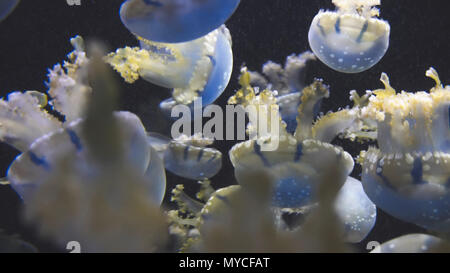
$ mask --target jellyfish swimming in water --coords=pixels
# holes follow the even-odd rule
[[[222,153],[216,149],[205,147],[212,144],[213,140],[201,137],[197,134],[189,137],[185,135],[182,135],[174,140],[157,133],[148,133],[148,143],[159,153],[160,157],[164,162],[164,167],[171,172],[177,175],[188,179],[197,180],[202,180],[213,177],[215,175],[219,172],[222,166]]]
[[[133,34],[155,42],[172,43],[177,43],[190,41],[201,37],[216,29],[221,25],[233,14],[241,0],[186,0],[182,1],[178,0],[127,0],[122,5],[120,11],[120,16],[123,23]]]
[[[358,73],[366,70],[377,64],[385,54],[389,46],[390,26],[388,22],[374,17],[379,15],[379,10],[372,7],[380,4],[380,0],[333,0],[334,5],[336,5],[338,11],[320,11],[314,18],[310,27],[308,37],[310,46],[315,55],[325,64],[329,67],[337,71],[347,73]]]
[[[90,165],[90,161],[87,152],[86,141],[83,136],[83,132],[84,120],[78,120],[65,125],[65,128],[43,136],[34,141],[28,150],[17,157],[8,170],[7,177],[13,188],[17,191],[24,201],[28,201],[33,195],[36,189],[54,172],[59,161],[66,155],[73,155],[73,163],[72,168],[76,169],[81,178],[84,175],[88,176],[95,172],[95,165]],[[157,153],[147,142],[144,128],[137,116],[128,112],[119,112],[114,115],[119,124],[124,146],[126,152],[125,156],[128,162],[136,168],[136,172],[140,172],[149,178],[150,183],[147,184],[148,195],[157,203],[161,203],[165,192],[166,179],[163,164]]]
[[[365,191],[372,201],[380,208],[397,218],[436,232],[449,233],[450,225],[450,194],[449,190],[450,182],[450,124],[449,120],[450,100],[450,86],[443,87],[435,70],[431,67],[425,74],[436,81],[436,85],[428,92],[409,93],[404,91],[398,93],[390,86],[388,76],[383,73],[380,80],[386,85],[383,89],[375,90],[368,103],[361,111],[362,117],[372,123],[376,127],[378,148],[372,147],[361,153],[362,171],[362,183]]]
[[[425,234],[408,234],[395,238],[384,243],[374,248],[370,253],[423,253],[438,252],[440,245],[444,244],[443,240],[437,237],[431,235]]]
[[[360,181],[349,176],[346,182],[339,191],[336,199],[333,204],[340,222],[341,228],[343,232],[343,238],[346,242],[357,243],[363,240],[370,232],[375,224],[376,216],[376,208],[364,192]],[[224,207],[229,206],[233,199],[232,195],[237,193],[240,189],[240,186],[235,185],[217,190],[208,201],[202,210],[201,221],[212,221],[223,212]]]
[[[334,205],[335,210],[343,225],[344,236],[345,242],[357,243],[363,240],[370,232],[375,225],[377,213],[375,204],[371,201],[364,191],[360,181],[352,177],[348,176],[346,181],[338,193],[335,200]]]
[[[324,183],[333,183],[340,191],[336,207],[344,225],[346,240],[354,242],[362,240],[374,226],[376,215],[375,206],[367,197],[358,181],[348,176],[352,170],[354,165],[352,157],[341,148],[330,143],[337,136],[352,128],[358,119],[361,110],[359,103],[355,107],[329,113],[316,120],[317,107],[322,99],[329,96],[329,88],[322,81],[317,79],[310,85],[302,89],[297,104],[296,119],[297,123],[294,132],[286,131],[287,125],[282,118],[279,101],[275,96],[276,92],[266,89],[258,92],[250,85],[251,75],[244,67],[240,79],[241,88],[234,96],[229,99],[229,104],[239,104],[245,107],[252,106],[256,107],[265,106],[264,108],[256,108],[257,115],[248,110],[249,122],[247,129],[251,140],[235,144],[229,152],[230,159],[235,169],[235,177],[241,185],[245,185],[254,173],[264,172],[270,179],[273,188],[272,203],[273,208],[297,210],[304,211],[318,202],[317,195],[318,187]],[[262,135],[257,133],[261,123],[259,119],[263,119],[269,129],[274,122],[279,123],[278,132]],[[278,143],[274,149],[262,149],[263,145],[273,141]],[[326,177],[332,169],[336,170],[331,182]],[[262,109],[274,107],[274,113],[266,114]],[[354,204],[348,204],[346,200],[354,200]]]
[[[234,167],[237,180],[241,183],[245,183],[245,179],[240,179],[250,170],[261,169],[268,173],[273,179],[275,189],[273,198],[274,206],[284,208],[296,208],[303,207],[315,202],[314,193],[322,175],[327,172],[327,166],[337,166],[342,173],[333,182],[343,185],[354,164],[352,157],[341,148],[330,143],[339,133],[352,123],[356,116],[356,111],[350,110],[345,110],[322,117],[313,125],[315,117],[315,107],[323,98],[329,96],[329,88],[320,80],[316,79],[313,83],[302,90],[297,117],[298,124],[294,133],[286,132],[286,126],[279,112],[279,106],[273,92],[267,89],[256,95],[255,90],[250,84],[250,74],[243,68],[240,83],[242,87],[227,103],[232,104],[238,104],[244,107],[253,106],[257,107],[257,114],[248,113],[250,123],[246,126],[250,136],[250,140],[234,145],[229,153],[231,161]],[[272,128],[272,123],[278,123],[278,134],[271,132],[266,135],[257,134],[259,125],[265,115],[267,119],[267,128]],[[263,149],[262,145],[271,140],[278,142],[275,149]],[[276,110],[269,115],[275,115],[274,118],[264,113],[264,108],[259,106],[272,107]]]
[[[140,38],[140,47],[127,47],[119,49],[114,53],[110,53],[105,59],[112,67],[122,75],[126,82],[132,83],[140,77],[150,82],[164,87],[173,89],[172,97],[173,105],[180,104],[189,105],[200,97],[203,105],[211,104],[220,96],[227,86],[231,76],[233,64],[233,56],[231,46],[231,37],[228,29],[224,25],[202,37],[192,41],[181,43],[160,43]]]
[[[1,1],[0,2],[0,21],[4,20],[16,7],[19,4],[20,0],[3,0]]]
[[[70,40],[75,50],[68,55],[68,59],[63,66],[58,64],[49,70],[48,94],[52,100],[48,101],[47,95],[38,91],[16,92],[9,94],[7,100],[0,100],[0,120],[3,125],[0,131],[0,140],[18,149],[21,153],[10,166],[7,173],[8,181],[26,203],[34,196],[37,189],[57,173],[63,157],[70,161],[69,169],[75,171],[81,177],[88,177],[102,168],[92,163],[85,133],[87,105],[93,92],[91,87],[86,85],[87,81],[89,65],[93,61],[87,58],[82,37],[78,36]],[[137,115],[127,112],[116,112],[112,115],[114,121],[117,125],[116,137],[121,138],[123,145],[115,145],[118,154],[122,154],[127,166],[146,182],[144,186],[148,192],[148,197],[157,203],[161,204],[165,191],[166,180],[163,163],[158,154],[147,141],[147,135],[144,127]],[[66,119],[62,122],[47,112],[44,108],[49,104]]]
[[[251,85],[260,89],[261,90],[267,89],[273,91],[276,97],[281,117],[286,124],[286,130],[290,133],[294,133],[297,126],[298,107],[300,103],[302,89],[306,87],[305,83],[305,69],[308,62],[316,59],[315,55],[310,51],[306,51],[297,55],[293,54],[287,57],[285,62],[284,67],[277,63],[270,61],[266,62],[262,68],[262,74],[258,72],[249,71]],[[316,110],[320,109],[320,102],[315,107],[316,114],[318,114]]]
[[[68,55],[69,61],[50,70],[48,85],[51,105],[65,120],[60,120],[46,111],[48,101],[46,94],[35,91],[11,93],[6,100],[0,100],[0,140],[17,148],[21,153],[10,166],[7,173],[7,179],[12,187],[24,200],[24,219],[28,222],[37,223],[42,234],[49,237],[60,246],[65,246],[70,241],[76,239],[86,252],[98,252],[113,251],[124,252],[138,251],[147,252],[165,241],[165,222],[159,208],[165,193],[165,172],[163,163],[158,154],[148,143],[145,128],[137,116],[129,112],[115,112],[114,105],[116,94],[113,79],[102,59],[104,54],[99,45],[90,47],[88,59],[83,47],[83,41],[80,36],[70,40],[76,49]]]
[[[248,217],[243,211],[254,214],[261,213],[266,207],[270,209],[270,192],[264,191],[265,185],[263,181],[265,177],[261,176],[260,179],[255,179],[249,183],[253,185],[244,188],[239,185],[234,185],[214,190],[210,185],[209,181],[202,181],[200,190],[197,195],[197,199],[192,198],[183,192],[183,185],[178,185],[172,192],[173,199],[181,209],[190,211],[192,216],[186,222],[186,218],[180,221],[179,216],[173,218],[175,224],[185,224],[190,222],[202,233],[209,224],[218,224],[222,221],[230,222],[228,216],[233,209],[239,208],[239,211],[243,213],[242,221],[247,221]],[[365,194],[359,181],[353,178],[348,177],[347,181],[339,191],[333,205],[340,221],[337,224],[342,235],[342,239],[347,242],[356,243],[364,239],[374,226],[376,215],[376,207],[368,198]],[[279,231],[292,231],[299,230],[295,224],[286,229],[287,225],[276,223],[282,219],[276,220],[276,213],[272,219],[273,223]],[[242,209],[241,206],[251,206]],[[259,206],[252,208],[252,204]]]

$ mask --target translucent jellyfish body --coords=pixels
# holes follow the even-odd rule
[[[320,183],[336,183],[341,187],[354,166],[352,157],[341,148],[328,143],[342,130],[354,120],[353,113],[349,110],[324,116],[313,125],[315,117],[314,106],[323,98],[328,96],[330,90],[320,80],[316,80],[313,84],[303,89],[301,95],[301,103],[298,107],[297,124],[294,136],[287,132],[285,126],[280,117],[275,118],[275,122],[279,122],[279,135],[262,136],[257,134],[248,141],[236,144],[229,152],[231,161],[235,169],[235,175],[240,184],[245,185],[249,172],[265,172],[270,177],[274,187],[273,206],[284,208],[300,208],[315,202],[317,188]],[[250,85],[250,74],[244,70],[240,82],[243,87],[230,99],[229,103],[241,104],[245,107],[263,105],[278,108],[277,101],[272,91],[265,90],[256,95],[254,90]],[[334,181],[324,181],[323,176],[327,174],[330,166],[336,167],[340,173],[335,177]],[[250,135],[258,130],[261,121],[255,122],[254,115],[249,114],[250,123],[247,127]],[[265,150],[261,147],[268,141],[275,141],[279,144],[274,150]],[[261,122],[267,122],[267,128],[271,128],[274,121],[271,117]],[[260,112],[257,116],[264,118],[264,113]]]
[[[205,35],[222,25],[233,13],[239,4],[241,0],[210,0],[206,1],[202,0],[158,0],[154,1],[146,0],[128,0],[123,3],[120,10],[121,19],[124,25],[133,33],[146,39],[158,42],[171,43],[179,43],[193,40]]]
[[[29,91],[24,93],[18,92],[9,93],[7,100],[0,100],[0,121],[3,125],[0,129],[0,140],[12,146],[21,151],[26,151],[35,140],[62,127],[60,121],[41,109],[47,104],[47,97],[43,94],[36,91]]]
[[[431,68],[427,71],[426,75],[436,80],[437,85],[428,92],[407,93],[403,91],[397,94],[389,84],[387,75],[383,74],[381,79],[385,85],[385,89],[375,90],[368,105],[362,109],[363,116],[374,121],[377,128],[377,140],[379,149],[371,148],[366,152],[362,153],[363,165],[362,182],[366,193],[377,206],[395,217],[418,225],[431,230],[446,233],[450,232],[450,195],[449,191],[450,181],[450,128],[449,118],[450,96],[450,86],[443,88],[435,70]]]
[[[13,188],[27,201],[39,185],[46,181],[59,170],[58,165],[62,157],[66,157],[72,161],[74,170],[82,176],[87,176],[98,171],[95,166],[89,164],[88,155],[91,151],[85,146],[86,138],[81,132],[87,112],[87,102],[91,99],[92,87],[86,85],[89,65],[92,61],[87,58],[82,37],[78,36],[71,39],[72,44],[76,49],[68,55],[68,60],[62,65],[56,65],[49,72],[48,93],[51,99],[49,103],[45,94],[36,91],[20,92],[15,92],[8,95],[8,100],[0,100],[0,120],[3,125],[0,129],[0,140],[13,146],[22,152],[11,165],[8,171],[8,177]],[[127,151],[123,153],[138,176],[145,175],[148,179],[147,189],[153,200],[160,203],[165,192],[165,175],[163,165],[156,151],[148,144],[145,129],[137,116],[127,112],[120,112],[115,114],[115,120],[119,123],[117,137],[122,137],[126,147],[117,147]],[[44,109],[48,103],[65,118],[65,122],[61,122]],[[105,123],[104,119],[98,123]]]
[[[148,40],[141,39],[141,48],[134,48],[126,47],[108,55],[106,59],[122,76],[127,82],[132,83],[141,77],[150,82],[164,87],[173,89],[173,98],[176,103],[189,104],[198,98],[202,98],[202,103],[206,105],[211,103],[220,96],[227,86],[231,76],[233,61],[231,46],[231,37],[228,30],[224,25],[204,36],[189,42],[173,44],[152,42]]]
[[[308,36],[310,46],[316,56],[326,65],[335,70],[346,73],[356,73],[364,71],[375,65],[383,57],[387,50],[389,45],[390,26],[387,22],[373,17],[378,15],[378,9],[371,7],[380,4],[380,0],[332,0],[337,7],[337,12],[325,11],[320,11],[314,18],[310,27]]]
[[[213,143],[211,140],[199,138],[195,136],[189,137],[184,135],[174,140],[168,138],[158,134],[152,133],[148,133],[148,141],[151,146],[159,152],[160,156],[164,161],[164,165],[166,169],[175,174],[182,177],[194,180],[202,180],[213,177],[215,175],[219,172],[222,166],[222,156],[221,152],[215,149],[205,147]]]
[[[375,224],[377,212],[376,211],[376,207],[364,192],[362,185],[360,181],[349,176],[337,195],[334,206],[337,213],[343,224],[344,236],[346,242],[357,243],[363,240],[371,231]]]
[[[83,247],[84,251],[115,251],[119,252],[140,251],[151,251],[156,243],[164,242],[165,237],[164,226],[165,222],[159,212],[159,205],[165,192],[165,176],[163,164],[158,155],[148,143],[145,130],[138,117],[128,112],[113,113],[115,90],[112,78],[109,74],[102,59],[103,53],[94,46],[89,60],[84,52],[82,37],[77,37],[71,40],[76,49],[68,55],[69,60],[62,65],[56,65],[49,73],[48,93],[51,98],[50,105],[65,118],[65,122],[61,122],[46,111],[47,101],[46,95],[32,90],[24,93],[16,92],[9,95],[7,101],[0,100],[0,140],[18,148],[22,153],[11,165],[7,174],[12,187],[21,195],[25,202],[24,213],[26,220],[38,223],[42,233],[65,246],[67,242],[76,239]]]
[[[4,0],[0,1],[0,21],[4,20],[15,8],[18,4],[19,4],[20,0]]]
[[[261,151],[259,144],[255,141],[245,142],[234,146],[230,152],[230,158],[235,168],[235,175],[240,184],[246,184],[247,172],[258,170],[265,171],[271,178],[274,187],[273,202],[274,206],[284,208],[299,208],[307,206],[317,201],[316,194],[319,183],[325,182],[321,180],[321,175],[327,171],[328,166],[332,165],[337,167],[342,170],[343,176],[336,177],[335,181],[325,181],[332,183],[338,183],[343,184],[347,176],[351,171],[353,167],[353,161],[350,155],[341,149],[330,144],[314,140],[307,140],[297,143],[291,139],[279,143],[279,148],[275,151]]]
[[[375,223],[376,215],[376,207],[368,198],[363,189],[360,182],[354,178],[348,177],[346,182],[339,191],[336,199],[333,203],[341,224],[341,229],[344,233],[343,238],[346,242],[357,243],[364,239],[372,229]],[[234,185],[232,186],[220,189],[214,192],[203,207],[200,214],[202,224],[215,221],[224,215],[235,206],[239,204],[236,199],[242,189],[241,186]],[[246,196],[249,198],[255,198],[255,196]],[[262,181],[254,181],[255,184]],[[313,209],[310,213],[314,213]],[[262,197],[257,195],[257,197]]]
[[[213,193],[201,210],[201,216],[203,221],[213,220],[218,215],[223,214],[223,210],[225,210],[224,206],[230,205],[230,200],[242,190],[240,185],[233,185],[223,188],[219,189]]]
[[[60,161],[67,155],[73,156],[73,168],[75,168],[80,176],[89,176],[94,174],[98,171],[90,163],[86,149],[86,145],[82,131],[83,125],[83,120],[77,120],[67,125],[64,129],[60,129],[54,132],[41,137],[34,141],[28,150],[17,157],[10,167],[7,175],[11,185],[25,201],[30,199],[39,185],[46,181]],[[164,168],[163,164],[157,153],[147,142],[145,131],[139,119],[133,114],[126,112],[117,112],[115,116],[120,125],[123,142],[123,148],[125,152],[127,160],[134,167],[136,172],[144,174],[148,177],[151,182],[147,185],[148,193],[157,203],[161,202],[165,192],[165,186],[166,182]]]
[[[401,236],[386,242],[378,246],[370,252],[373,253],[424,253],[436,251],[439,246],[444,241],[439,238],[431,235],[423,234],[409,234],[407,235]]]

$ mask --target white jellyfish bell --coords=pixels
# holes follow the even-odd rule
[[[311,24],[308,36],[310,46],[315,55],[325,64],[329,67],[337,71],[345,73],[358,73],[366,70],[377,64],[385,54],[389,46],[390,26],[388,22],[374,17],[379,15],[379,10],[372,7],[380,4],[380,0],[332,0],[333,4],[337,7],[337,11],[325,11],[321,10],[314,18]]]

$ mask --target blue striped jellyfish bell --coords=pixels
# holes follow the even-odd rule
[[[215,175],[219,172],[222,166],[222,156],[221,152],[213,148],[205,147],[213,142],[207,139],[196,139],[195,135],[191,137],[187,137],[184,135],[174,140],[156,133],[148,133],[148,142],[159,154],[164,161],[164,165],[167,170],[181,177],[193,180],[202,180],[213,177]]]
[[[235,169],[235,174],[236,178],[240,184],[245,185],[248,181],[248,172],[258,170],[266,173],[271,179],[273,186],[273,206],[283,208],[301,208],[310,205],[317,200],[316,193],[319,183],[336,183],[343,185],[354,164],[351,156],[340,148],[330,144],[315,140],[310,139],[298,142],[289,136],[286,140],[280,141],[278,149],[274,151],[262,151],[260,146],[256,140],[252,140],[237,144],[230,151],[230,158]],[[342,171],[342,177],[338,177],[333,181],[321,181],[322,175],[327,172],[328,166],[334,166]]]
[[[165,167],[172,172],[183,177],[194,180],[201,180],[212,177],[218,173],[222,166],[222,154],[217,150],[212,148],[200,147],[183,143],[179,143],[175,142],[170,143],[164,157]]]
[[[65,128],[46,135],[33,142],[28,151],[24,152],[15,159],[8,170],[7,176],[12,186],[23,199],[26,203],[32,197],[37,187],[49,178],[51,173],[55,172],[61,160],[69,156],[71,166],[82,176],[91,176],[97,171],[95,166],[89,163],[86,142],[85,138],[82,133],[83,123],[83,119],[78,119],[65,126]],[[146,137],[144,129],[139,119],[133,114],[126,112],[119,112],[114,114],[122,130],[125,150],[125,159],[136,172],[144,174],[148,182],[147,187],[150,197],[160,204],[165,192],[165,174],[162,162],[155,151],[149,147]]]
[[[332,0],[337,7],[337,11],[320,11],[314,18],[310,27],[308,37],[310,46],[315,55],[325,64],[329,67],[337,71],[347,73],[358,73],[366,70],[377,64],[385,54],[389,46],[390,26],[387,22],[373,17],[378,14],[378,9],[371,7],[380,4],[380,0]]]
[[[241,0],[128,0],[123,3],[120,10],[120,16],[123,23],[130,31],[136,35],[155,42],[173,43],[177,43],[189,41],[199,38],[214,30],[224,23],[233,14]]]
[[[437,232],[449,233],[450,229],[450,126],[449,119],[450,97],[450,86],[443,88],[435,70],[431,68],[427,71],[427,75],[435,79],[438,84],[428,92],[409,93],[405,92],[396,94],[394,89],[389,84],[387,75],[382,74],[382,80],[387,88],[375,91],[375,95],[364,111],[369,116],[377,122],[378,132],[377,140],[379,149],[371,147],[364,155],[362,181],[365,192],[377,206],[395,217]]]

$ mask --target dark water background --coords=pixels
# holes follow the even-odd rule
[[[0,92],[1,98],[12,91],[38,90],[44,92],[48,89],[45,85],[47,69],[64,60],[67,53],[73,50],[68,39],[78,34],[87,40],[95,38],[104,42],[111,50],[128,45],[136,45],[135,39],[121,23],[118,12],[122,0],[81,0],[81,6],[69,6],[65,0],[23,0],[13,14],[0,24]],[[317,61],[308,67],[306,80],[308,84],[316,77],[323,78],[331,87],[331,97],[323,102],[322,111],[336,110],[349,104],[348,91],[354,89],[361,93],[368,89],[375,89],[382,86],[379,80],[381,72],[385,72],[390,76],[392,86],[398,90],[410,91],[427,90],[435,84],[423,74],[431,66],[437,69],[444,84],[450,84],[450,60],[449,55],[450,35],[449,0],[382,0],[381,17],[391,24],[391,36],[389,50],[382,60],[370,70],[357,74],[344,74],[334,71]],[[331,0],[243,0],[236,12],[227,23],[233,37],[234,69],[229,86],[216,103],[223,106],[238,87],[237,78],[241,65],[245,64],[252,70],[259,70],[268,59],[282,64],[288,55],[309,50],[307,35],[310,23],[319,9],[334,9]],[[132,85],[127,84],[115,73],[116,78],[121,90],[120,110],[128,110],[139,115],[148,130],[169,134],[170,124],[159,111],[157,106],[161,100],[170,96],[169,91],[141,80]],[[0,228],[10,234],[16,233],[37,246],[42,251],[62,251],[47,240],[38,236],[35,228],[20,222],[21,201],[9,186],[0,186]],[[365,251],[365,245],[372,240],[382,242],[404,234],[424,231],[416,226],[399,221],[379,210],[376,226],[368,238],[357,246],[360,251]],[[224,154],[224,168],[211,181],[216,188],[236,183],[232,167],[226,154],[235,142],[231,141],[219,141],[215,144]],[[5,177],[8,166],[19,153],[5,144],[0,144],[0,175]],[[177,184],[183,183],[191,194],[197,190],[196,183],[167,173],[168,192]],[[367,147],[345,141],[335,141],[354,156]],[[353,177],[359,177],[360,168],[354,168]],[[165,207],[173,207],[166,195]]]

